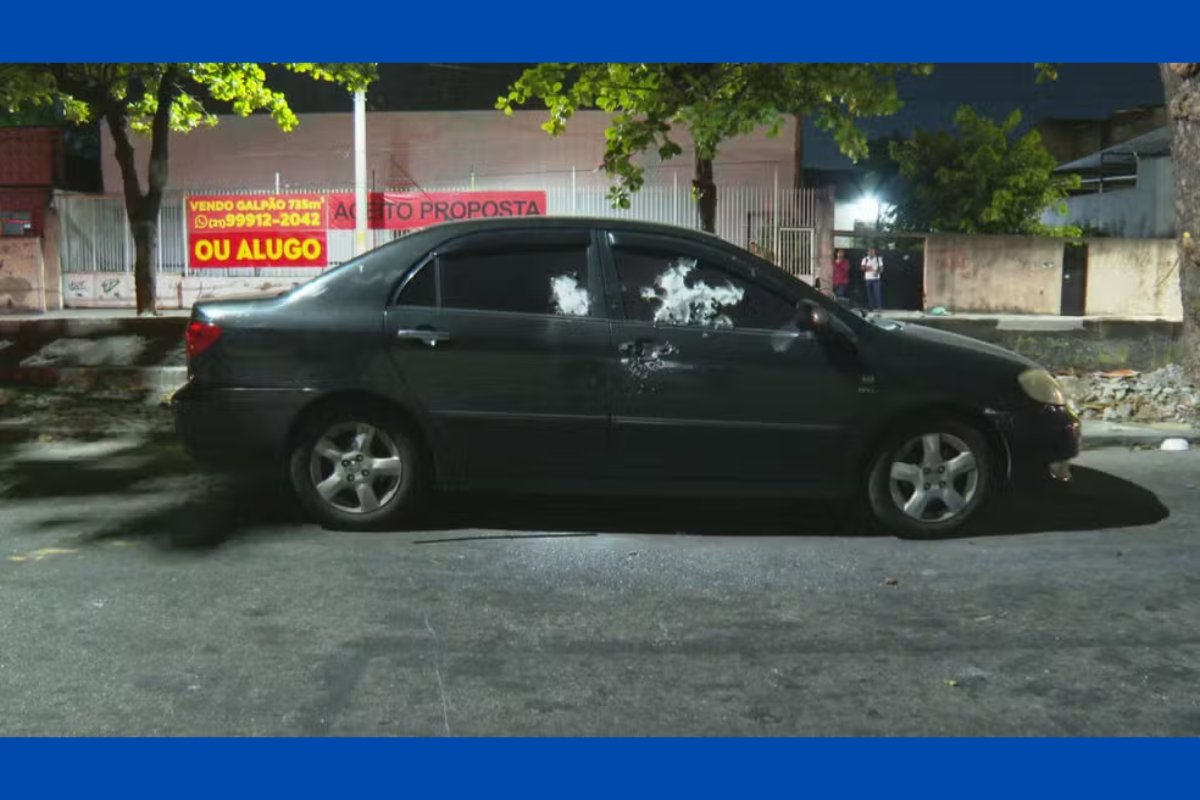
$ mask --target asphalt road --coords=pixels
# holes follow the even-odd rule
[[[1200,735],[1200,454],[1105,450],[1084,454],[1074,482],[1061,493],[1033,499],[1005,497],[974,536],[936,542],[915,542],[849,531],[828,506],[786,504],[453,497],[420,530],[380,534],[331,533],[303,523],[269,484],[202,477],[171,447],[110,439],[84,446],[37,441],[0,448],[0,735]]]

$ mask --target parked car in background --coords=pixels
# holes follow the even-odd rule
[[[187,333],[188,383],[174,398],[178,432],[190,453],[204,462],[284,468],[301,504],[328,527],[363,529],[397,525],[432,487],[551,492],[839,496],[863,503],[886,529],[910,537],[952,533],[974,518],[994,491],[1052,474],[1063,479],[1079,447],[1080,426],[1054,379],[1036,364],[1004,349],[942,331],[865,316],[836,303],[767,262],[713,236],[667,226],[602,219],[530,218],[452,223],[421,231],[369,252],[278,298],[204,303],[195,306]]]

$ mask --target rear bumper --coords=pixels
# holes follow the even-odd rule
[[[1070,473],[1068,462],[1081,452],[1082,428],[1079,418],[1067,407],[1042,406],[1026,413],[1003,415],[998,421],[1009,451],[1010,483],[1020,486],[1042,484],[1055,480],[1067,480]]]
[[[199,462],[216,467],[228,467],[277,459],[283,456],[292,424],[300,411],[314,396],[313,391],[300,389],[259,389],[207,388],[189,384],[174,395],[172,401],[176,433],[189,455]]]

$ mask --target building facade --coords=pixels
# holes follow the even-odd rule
[[[1058,172],[1080,174],[1082,181],[1081,191],[1067,200],[1067,213],[1061,214],[1055,209],[1048,210],[1042,218],[1045,223],[1055,225],[1075,225],[1092,235],[1140,238],[1169,238],[1175,235],[1174,183],[1170,151],[1170,130],[1164,126],[1124,142],[1061,165]]]

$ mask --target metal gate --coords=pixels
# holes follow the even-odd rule
[[[777,232],[777,264],[788,273],[810,283],[814,283],[816,255],[815,248],[815,229],[810,227],[780,227]]]

